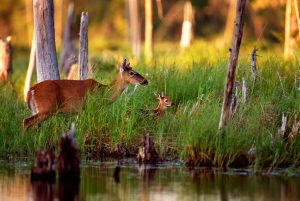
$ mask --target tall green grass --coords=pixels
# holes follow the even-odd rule
[[[225,130],[225,134],[221,135],[218,129],[218,125],[220,114],[228,60],[228,54],[224,51],[213,51],[212,47],[205,51],[205,45],[201,43],[186,51],[168,54],[158,51],[152,63],[146,63],[142,60],[132,60],[134,69],[147,78],[149,82],[149,86],[140,86],[134,95],[125,92],[114,104],[107,104],[109,93],[95,93],[87,99],[87,104],[78,114],[68,115],[58,114],[51,117],[43,123],[24,132],[21,128],[22,119],[30,116],[30,111],[22,101],[20,81],[0,86],[0,156],[3,158],[21,156],[32,156],[37,149],[56,145],[62,133],[70,128],[71,122],[76,122],[77,140],[84,158],[102,157],[109,153],[113,152],[118,144],[125,146],[133,153],[137,152],[137,146],[142,135],[149,132],[154,137],[157,149],[162,157],[167,159],[178,158],[185,160],[190,156],[190,150],[194,150],[196,154],[204,153],[211,158],[213,164],[217,166],[228,166],[241,153],[245,153],[252,147],[256,147],[257,153],[252,165],[255,168],[266,167],[275,167],[283,165],[291,167],[300,167],[300,137],[288,148],[282,140],[271,143],[281,124],[281,116],[284,111],[288,118],[288,126],[292,123],[294,116],[300,112],[300,94],[295,83],[295,76],[299,76],[299,63],[295,60],[286,63],[280,58],[267,54],[259,58],[259,76],[253,89],[248,53],[245,51],[241,53],[236,78],[239,82],[244,76],[247,83],[247,104],[241,104],[239,110],[233,117]],[[113,78],[117,72],[115,68],[117,61],[112,57],[99,57],[94,64],[94,78],[99,81],[108,84]],[[157,103],[153,93],[164,91],[176,105],[169,109],[163,117],[158,118],[142,113],[139,109],[154,109]],[[21,67],[16,74],[24,79],[25,67]],[[22,63],[18,59],[15,64]],[[133,90],[132,85],[128,91]]]

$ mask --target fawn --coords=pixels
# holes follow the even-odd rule
[[[152,110],[149,110],[141,109],[141,112],[149,114],[153,114],[159,116],[163,116],[165,112],[166,108],[173,106],[173,102],[166,96],[165,97],[164,93],[158,94],[160,93],[154,93],[155,97],[159,100],[159,102],[156,108]]]
[[[156,98],[159,100],[159,104],[158,105],[154,111],[154,113],[160,116],[164,115],[165,109],[174,105],[172,101],[165,95],[163,94],[165,93],[158,94],[160,93],[155,93]]]

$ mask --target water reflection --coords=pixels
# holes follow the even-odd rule
[[[31,182],[31,192],[30,190],[31,197],[33,201],[51,201],[53,200],[55,196],[54,189],[54,182],[38,180],[36,180]]]
[[[74,201],[80,200],[84,201],[95,200],[152,200],[178,200],[182,201],[189,200],[218,200],[222,201],[239,200],[243,201],[258,200],[291,201],[299,200],[300,194],[300,181],[299,177],[263,176],[257,176],[249,174],[233,174],[213,172],[212,170],[204,169],[188,170],[183,167],[175,165],[161,165],[157,166],[132,164],[100,163],[95,163],[82,166],[81,179],[72,181],[62,181],[56,180],[56,183],[37,181],[30,181],[30,172],[29,167],[0,168],[0,200],[10,201],[27,200],[43,201],[54,200],[69,200]]]
[[[59,200],[64,201],[78,201],[79,199],[79,188],[80,180],[76,178],[72,180],[60,180],[58,185],[59,189],[58,192],[58,196]]]
[[[71,180],[59,180],[58,185],[58,191],[56,191],[54,182],[43,180],[35,180],[31,181],[31,189],[29,195],[30,199],[34,201],[53,201],[55,198],[61,201],[78,201],[79,199],[79,181],[78,179],[75,179]]]

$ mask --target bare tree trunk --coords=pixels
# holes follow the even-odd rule
[[[229,2],[229,6],[227,16],[225,28],[224,35],[224,42],[229,42],[229,44],[232,40],[233,32],[234,23],[234,20],[236,16],[236,10],[237,0],[228,0]]]
[[[53,0],[54,2],[54,11],[55,9],[54,22],[55,33],[56,43],[57,47],[61,47],[62,36],[63,24],[63,6],[64,0]]]
[[[298,0],[294,0],[294,5],[296,16],[298,28],[298,36],[300,39],[300,18],[298,4]]]
[[[24,2],[26,9],[26,21],[27,27],[28,41],[28,45],[31,45],[32,41],[31,41],[33,37],[33,4],[32,6],[33,2],[32,0],[24,0]]]
[[[24,89],[24,100],[26,103],[27,99],[27,92],[29,91],[31,82],[32,74],[34,69],[35,63],[36,49],[34,36],[33,35],[32,42],[30,56],[30,58],[27,71],[25,82]]]
[[[221,114],[219,125],[219,129],[223,129],[225,127],[230,116],[230,107],[232,100],[233,90],[235,78],[235,72],[237,64],[239,53],[239,51],[242,39],[243,33],[243,27],[245,18],[246,4],[246,0],[238,0],[237,6],[235,23],[234,36],[235,36],[233,42],[232,47],[230,50],[231,55],[230,56],[230,60],[228,66],[227,76],[225,88],[224,93],[224,97]]]
[[[139,7],[138,0],[128,0],[129,8],[129,17],[130,25],[131,39],[133,54],[136,57],[140,55],[141,47],[141,22],[139,12]]]
[[[72,32],[72,28],[74,21],[74,2],[70,2],[68,9],[68,14],[63,37],[63,42],[61,54],[60,65],[62,72],[65,75],[67,75],[71,66],[75,63],[77,63],[77,60],[78,52],[75,45],[74,35]]]
[[[81,16],[80,33],[80,46],[78,64],[78,69],[79,79],[82,80],[87,78],[88,74],[88,13],[86,12],[87,13],[82,12]]]
[[[8,80],[10,75],[12,72],[12,54],[11,37],[9,36],[5,39],[0,39],[0,81],[4,81]]]
[[[158,15],[160,19],[163,19],[163,14],[164,16],[163,11],[162,0],[156,0],[157,2],[157,7]]]
[[[153,50],[153,11],[152,0],[145,0],[145,53],[146,59],[152,60]]]
[[[287,59],[289,57],[290,53],[290,33],[291,17],[291,8],[292,4],[291,0],[286,0],[286,4],[285,19],[285,34],[284,51],[284,58]]]
[[[254,32],[256,39],[259,40],[264,39],[264,25],[263,18],[259,16],[255,9],[253,9],[252,5],[249,3],[247,7],[248,8],[247,12],[249,12],[249,15]]]
[[[54,12],[53,7],[53,0],[33,0],[34,20],[34,30],[36,49],[36,57],[37,77],[37,81],[40,82],[46,80],[59,80],[59,75],[57,59],[56,52],[55,37],[53,16]]]
[[[192,5],[191,1],[187,1],[184,6],[184,18],[182,26],[182,31],[180,45],[183,48],[189,47],[192,39],[193,37],[193,24],[194,18]]]

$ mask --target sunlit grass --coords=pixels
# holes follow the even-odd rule
[[[21,125],[22,119],[30,116],[29,110],[22,100],[22,84],[24,80],[27,60],[23,57],[17,58],[14,62],[15,71],[13,77],[13,85],[9,84],[0,87],[0,97],[1,101],[0,153],[1,157],[16,156],[31,156],[37,150],[41,148],[56,145],[61,134],[70,128],[71,122],[76,122],[78,144],[84,157],[100,157],[104,153],[113,152],[117,144],[121,144],[127,147],[131,152],[135,153],[141,136],[146,133],[153,134],[159,154],[165,158],[179,158],[186,160],[189,156],[189,150],[193,149],[198,153],[202,152],[207,154],[216,166],[229,165],[241,152],[247,152],[252,146],[257,148],[256,158],[252,164],[255,169],[264,166],[274,167],[284,164],[296,167],[300,166],[300,145],[299,137],[292,146],[288,147],[281,141],[270,144],[281,124],[281,116],[283,112],[288,116],[288,126],[292,123],[294,117],[300,110],[300,93],[295,82],[295,76],[299,75],[299,64],[297,60],[286,62],[269,53],[261,52],[258,65],[259,71],[259,76],[253,90],[249,59],[249,47],[242,51],[237,71],[236,79],[241,82],[243,76],[247,81],[247,104],[241,104],[238,113],[236,113],[227,127],[224,135],[221,135],[218,126],[229,54],[223,49],[218,49],[202,41],[198,41],[195,45],[184,51],[172,49],[170,53],[162,50],[167,49],[163,43],[161,49],[156,51],[153,62],[147,63],[142,60],[129,59],[134,69],[147,78],[150,84],[146,86],[140,86],[134,95],[124,94],[112,105],[107,104],[109,93],[96,93],[92,96],[87,98],[87,104],[78,114],[68,115],[58,114],[48,119],[39,126],[35,126],[26,132],[22,132]],[[94,61],[94,79],[106,84],[112,81],[117,72],[116,67],[122,56],[107,55],[103,56],[99,55]],[[141,113],[140,109],[154,109],[157,103],[153,93],[164,91],[176,105],[169,109],[164,117],[158,118]]]

